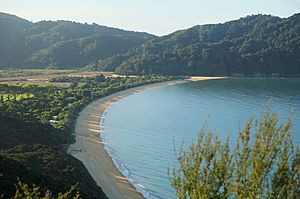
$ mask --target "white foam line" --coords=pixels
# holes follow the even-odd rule
[[[110,108],[110,107],[106,109],[103,114],[100,121],[100,132],[101,130],[100,137],[104,143],[104,147],[109,156],[112,160],[116,167],[122,174],[136,189],[139,192],[146,198],[149,199],[151,195],[151,192],[146,190],[146,188],[141,184],[137,182],[136,181],[131,175],[129,170],[126,166],[116,155],[113,148],[110,147],[107,142],[107,136],[105,133],[103,125],[104,125],[105,117],[105,116]]]

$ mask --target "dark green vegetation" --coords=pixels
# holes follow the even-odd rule
[[[176,191],[177,197],[183,199],[188,198],[195,199],[218,198],[235,198],[239,199],[248,198],[269,198],[267,199],[282,198],[297,199],[300,195],[300,149],[293,147],[292,141],[290,133],[291,129],[291,120],[287,119],[286,123],[278,125],[278,115],[265,112],[260,119],[251,118],[246,124],[245,128],[239,131],[239,136],[235,148],[230,148],[230,142],[228,138],[224,143],[210,133],[206,134],[206,128],[202,129],[197,141],[186,150],[181,149],[178,155],[178,166],[171,170],[172,184]]]
[[[18,181],[18,178],[23,182],[30,185],[37,184],[40,188],[41,194],[45,194],[48,189],[52,191],[55,196],[59,193],[68,191],[71,186],[77,185],[77,189],[83,198],[106,198],[100,187],[98,187],[81,162],[74,158],[66,152],[68,144],[72,142],[72,135],[75,119],[78,113],[82,108],[93,100],[124,89],[141,85],[168,80],[170,78],[162,76],[128,77],[113,78],[101,76],[91,77],[85,78],[64,76],[51,80],[72,83],[71,88],[59,88],[52,86],[22,85],[16,85],[0,84],[0,193],[0,197],[3,193],[5,198],[12,197],[15,193],[15,185]]]
[[[162,37],[153,39],[123,54],[115,55],[94,65],[93,68],[100,70],[116,70],[117,73],[126,74],[142,74],[146,73],[182,75],[239,75],[252,76],[279,75],[283,76],[300,74],[300,14],[296,14],[288,18],[282,18],[266,15],[256,15],[247,17],[221,24],[195,26],[189,29],[178,31]]]
[[[121,74],[150,74],[187,75],[216,75],[247,76],[292,76],[300,74],[300,14],[296,14],[288,18],[281,18],[268,15],[254,15],[221,24],[195,26],[189,29],[177,31],[169,35],[158,37],[144,33],[133,32],[101,26],[95,24],[89,25],[66,21],[44,21],[33,23],[11,15],[0,13],[0,68],[54,68],[69,69],[86,67],[93,70],[115,71]]]
[[[78,184],[78,190],[84,198],[106,198],[100,187],[98,187],[81,162],[66,153],[60,140],[61,134],[62,132],[48,125],[44,125],[36,121],[26,121],[18,117],[6,116],[1,112],[0,119],[0,173],[3,173],[0,177],[0,195],[4,193],[4,198],[12,197],[15,192],[15,185],[17,182],[18,178],[24,182],[31,185],[35,184],[41,187],[41,191],[44,193],[49,189],[55,194],[69,190],[71,186]]]
[[[89,64],[118,53],[123,53],[136,46],[154,37],[151,34],[127,31],[119,29],[102,26],[95,24],[90,25],[77,23],[69,21],[43,21],[36,23],[32,23],[26,20],[4,13],[0,13],[0,63],[0,69],[7,68],[62,68],[66,69],[73,68],[81,68]]]
[[[75,192],[75,186],[73,187],[68,191],[64,193],[59,193],[57,197],[53,196],[53,194],[51,191],[47,190],[46,193],[42,194],[39,187],[35,185],[32,187],[25,183],[19,182],[18,181],[17,188],[15,195],[14,194],[13,199],[22,199],[26,198],[39,199],[77,199],[81,198],[79,192]]]

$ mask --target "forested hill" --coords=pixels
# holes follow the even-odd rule
[[[196,26],[189,29],[175,32],[169,35],[151,40],[135,48],[124,54],[115,55],[103,61],[94,64],[93,68],[99,70],[115,70],[119,73],[131,74],[140,73],[150,73],[190,75],[244,75],[251,76],[255,75],[259,76],[268,75],[300,75],[300,14],[296,14],[288,18],[281,18],[268,15],[254,15],[221,24],[216,24]]]
[[[62,132],[57,129],[51,128],[51,126],[42,124],[36,121],[25,121],[22,119],[0,114],[0,196],[4,198],[12,198],[16,190],[16,184],[19,178],[23,182],[27,183],[31,186],[34,184],[39,186],[42,193],[49,189],[56,195],[61,192],[66,192],[72,186],[77,185],[76,190],[78,190],[83,198],[97,198],[107,199],[101,188],[98,186],[81,162],[65,152],[60,146],[62,138],[58,135]]]
[[[9,14],[0,13],[0,69],[7,68],[63,68],[63,69],[88,67],[94,70],[102,70],[115,71],[122,74],[139,74],[148,73],[182,75],[233,75],[260,76],[277,74],[282,76],[289,75],[300,75],[300,14],[296,14],[288,18],[281,18],[268,15],[254,15],[221,24],[215,24],[196,26],[186,30],[181,30],[162,37],[158,37],[145,33],[135,32],[101,26],[94,24],[90,25],[66,21],[44,21],[33,23]]]
[[[123,53],[150,39],[156,37],[146,33],[127,31],[119,29],[102,26],[95,24],[90,25],[86,24],[77,23],[69,21],[44,21],[33,23],[15,16],[3,13],[0,13],[0,69],[7,68],[62,68],[66,69],[71,68],[80,68],[101,59],[106,58],[118,53]]]

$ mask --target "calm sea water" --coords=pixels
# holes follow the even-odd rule
[[[255,78],[243,79],[235,78],[234,79],[212,80],[188,83],[148,90],[127,97],[117,102],[107,110],[102,119],[103,133],[103,138],[106,143],[106,148],[120,170],[147,198],[175,198],[175,193],[170,184],[170,179],[168,175],[168,167],[173,165],[175,161],[174,144],[179,147],[182,143],[189,144],[195,139],[204,123],[208,121],[208,128],[214,131],[220,138],[225,139],[228,135],[233,145],[236,140],[239,126],[243,126],[250,116],[259,116],[261,112],[271,102],[271,110],[280,113],[280,120],[283,121],[290,113],[293,118],[293,137],[294,143],[300,146],[300,78],[294,78],[287,79]]]

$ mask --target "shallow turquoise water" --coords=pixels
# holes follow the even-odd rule
[[[293,118],[293,139],[295,144],[300,145],[300,78],[294,78],[287,79],[255,78],[243,79],[235,78],[234,79],[212,80],[188,83],[148,90],[131,95],[117,102],[106,111],[102,120],[103,138],[106,143],[106,148],[119,168],[139,190],[148,198],[175,198],[174,191],[171,186],[167,171],[169,166],[175,162],[174,145],[189,144],[196,137],[204,123],[208,121],[208,128],[214,131],[223,139],[229,136],[233,146],[236,139],[239,126],[243,126],[248,118],[253,115],[259,116],[261,111],[271,102],[273,111],[279,112],[282,122],[290,113]]]

